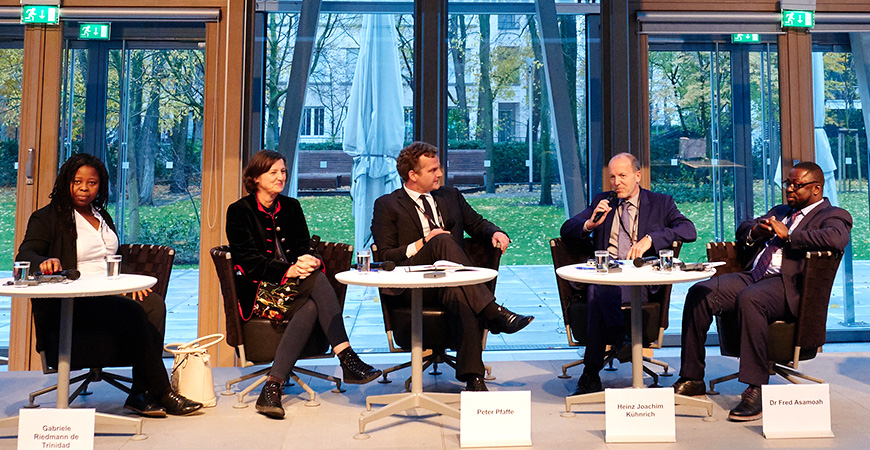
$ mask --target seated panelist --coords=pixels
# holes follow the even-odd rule
[[[29,219],[25,235],[16,257],[16,261],[30,261],[32,267],[47,275],[66,269],[77,269],[85,276],[92,274],[106,275],[106,256],[117,253],[119,241],[112,218],[105,209],[108,198],[108,173],[102,161],[92,155],[81,153],[72,156],[62,165],[56,179],[48,205],[34,212]],[[163,361],[163,334],[166,313],[164,300],[148,289],[125,296],[102,296],[74,302],[73,317],[73,348],[77,348],[76,339],[77,330],[104,329],[127,348],[135,361],[132,370],[132,390],[125,403],[125,407],[147,417],[164,417],[168,414],[185,415],[199,410],[203,405],[188,399],[172,390]],[[35,321],[43,327],[60,327],[60,302],[54,299],[35,298],[31,300]]]
[[[423,265],[445,260],[465,265],[472,265],[463,248],[462,242],[465,232],[476,239],[489,241],[504,252],[510,244],[510,239],[500,228],[485,219],[472,208],[456,188],[441,185],[442,173],[436,146],[416,141],[402,150],[397,159],[397,169],[404,182],[404,186],[375,200],[371,229],[374,241],[383,260],[394,262],[398,265]],[[456,379],[466,382],[466,389],[470,391],[487,391],[483,376],[481,319],[486,321],[488,329],[494,333],[514,333],[528,325],[535,317],[516,314],[497,304],[493,295],[483,283],[460,287],[449,287],[424,290],[424,303],[438,303],[459,319],[461,340],[457,352]],[[410,305],[410,292],[405,289],[386,289],[392,296],[381,301],[398,301]]]
[[[279,419],[285,417],[281,401],[283,385],[304,349],[316,325],[321,327],[340,362],[345,383],[354,384],[368,383],[381,375],[381,371],[363,362],[350,346],[342,317],[342,309],[335,292],[323,271],[322,263],[312,244],[304,215],[298,200],[282,195],[287,178],[285,159],[280,153],[264,150],[254,154],[244,171],[243,178],[245,190],[250,194],[228,206],[226,232],[230,246],[233,263],[236,267],[236,286],[243,320],[249,320],[253,311],[257,290],[261,280],[279,284],[291,278],[299,279],[298,290],[291,307],[289,322],[279,342],[268,378],[256,403],[257,411],[267,416]]]

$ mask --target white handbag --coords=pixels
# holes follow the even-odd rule
[[[216,405],[216,401],[210,356],[206,349],[224,340],[224,334],[211,334],[186,343],[172,343],[165,345],[164,349],[174,355],[174,359],[171,377],[171,385],[174,391],[191,400],[202,403],[206,407],[212,407]]]

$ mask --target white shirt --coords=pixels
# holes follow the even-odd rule
[[[782,270],[782,247],[779,247],[771,256],[771,262],[766,271],[765,274],[780,274]],[[808,213],[820,204],[825,199],[822,199],[799,210],[801,214],[796,214],[792,222],[789,227],[789,236],[792,232]],[[758,263],[758,259],[762,256],[763,251],[757,255],[753,264],[753,268]],[[768,239],[768,246],[770,242]]]
[[[423,205],[420,199],[420,195],[425,195],[430,205],[431,209],[436,217],[432,218],[435,223],[440,226],[442,223],[439,210],[430,192],[425,194],[414,191],[406,187],[403,187],[405,191],[411,199],[418,207],[414,207],[417,211],[418,217],[422,225],[423,232],[423,236],[428,235],[431,230],[428,219],[426,217],[423,212]],[[409,258],[418,252],[414,241],[406,247],[406,257]]]
[[[118,237],[94,207],[93,212],[95,217],[99,220],[99,227],[95,229],[79,212],[74,211],[77,235],[76,248],[77,252],[78,270],[83,274],[106,274],[106,256],[117,253],[119,245]]]

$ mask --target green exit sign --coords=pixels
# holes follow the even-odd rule
[[[737,34],[732,34],[732,40],[731,38],[732,43],[756,43],[760,42],[759,34],[745,33],[739,33]]]
[[[783,10],[781,13],[781,21],[782,27],[791,27],[810,28],[814,26],[814,12],[810,11],[805,11]]]
[[[79,31],[79,39],[86,40],[110,40],[110,23],[81,23]]]
[[[55,6],[37,5],[26,5],[22,7],[21,23],[26,24],[59,24],[59,7]]]

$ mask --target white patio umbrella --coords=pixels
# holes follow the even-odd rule
[[[832,205],[838,205],[838,198],[835,177],[834,173],[837,169],[828,138],[824,130],[825,108],[824,74],[823,53],[814,51],[812,55],[813,75],[814,123],[815,162],[822,169],[825,179],[824,196],[828,198]],[[774,180],[778,185],[782,180],[781,172],[777,171]],[[777,159],[777,167],[780,167],[780,159]]]
[[[401,187],[401,181],[396,168],[396,158],[402,147],[404,135],[403,93],[399,62],[398,46],[393,17],[389,15],[370,14],[363,16],[362,38],[349,101],[348,114],[344,124],[343,150],[354,158],[351,189],[355,222],[355,249],[367,249],[373,243],[370,229],[374,199]]]

